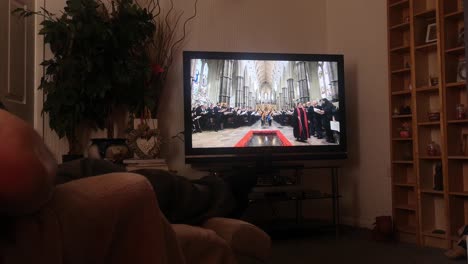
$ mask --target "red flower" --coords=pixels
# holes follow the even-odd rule
[[[152,71],[154,74],[158,74],[164,72],[164,68],[162,67],[158,64],[152,64]]]

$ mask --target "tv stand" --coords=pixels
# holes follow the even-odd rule
[[[332,222],[325,225],[321,224],[320,227],[333,227],[337,236],[339,235],[340,222],[339,203],[340,198],[338,181],[338,167],[305,167],[302,165],[292,165],[273,165],[258,171],[258,183],[249,197],[251,204],[260,203],[264,203],[271,207],[274,218],[277,211],[274,206],[278,202],[288,202],[295,203],[295,218],[293,222],[286,223],[277,219],[273,219],[264,225],[267,231],[285,231],[298,228],[303,229],[317,226],[315,225],[308,225],[308,219],[304,219],[303,212],[303,203],[305,200],[332,199]],[[302,176],[305,171],[311,169],[324,169],[323,172],[328,172],[331,180],[331,188],[330,192],[324,192],[313,190],[302,185]],[[285,177],[280,175],[281,170],[293,170],[292,177]]]
[[[271,163],[260,163],[258,161],[255,168],[257,177],[257,186],[277,186],[296,185],[301,183],[301,174],[304,167],[302,164],[275,165]],[[281,171],[285,171],[286,170],[292,170],[294,175],[288,176],[290,177],[281,175]]]

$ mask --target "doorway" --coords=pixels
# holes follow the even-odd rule
[[[34,0],[0,0],[0,99],[9,111],[15,114],[33,126],[34,118],[34,61],[35,52],[34,33],[34,15],[25,19],[10,13],[17,8],[25,8],[30,10],[34,10]]]

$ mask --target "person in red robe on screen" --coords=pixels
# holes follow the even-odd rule
[[[307,112],[303,107],[302,103],[299,102],[294,110],[293,115],[293,133],[296,140],[305,142],[309,137],[309,130],[308,125]]]

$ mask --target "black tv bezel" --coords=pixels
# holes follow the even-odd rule
[[[221,52],[199,51],[183,51],[184,118],[185,161],[189,163],[219,161],[219,162],[232,160],[241,161],[248,161],[254,159],[289,160],[324,160],[347,159],[346,123],[346,115],[344,63],[344,56],[336,54],[305,54],[283,53],[264,53],[242,52]],[[191,91],[191,80],[190,75],[192,59],[235,60],[268,60],[291,61],[328,61],[337,62],[338,78],[338,97],[342,114],[340,117],[340,145],[310,146],[266,147],[239,148],[231,147],[209,148],[193,148],[192,142]]]

